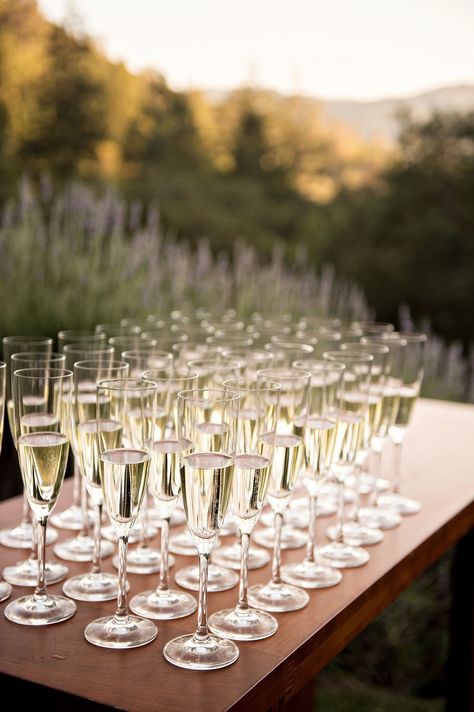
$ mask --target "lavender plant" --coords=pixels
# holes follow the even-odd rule
[[[256,249],[237,240],[228,253],[214,254],[206,238],[193,245],[171,233],[163,234],[158,207],[145,207],[137,202],[128,204],[111,191],[99,196],[89,187],[81,183],[71,183],[55,194],[46,178],[35,191],[27,179],[22,179],[16,200],[6,204],[0,212],[0,297],[3,308],[0,314],[0,331],[2,335],[10,333],[54,333],[63,328],[89,328],[100,322],[114,322],[126,315],[143,316],[151,312],[168,312],[175,307],[192,313],[198,306],[219,311],[232,307],[244,318],[255,310],[270,315],[284,312],[294,314],[335,315],[346,321],[374,317],[358,285],[337,278],[331,266],[323,266],[317,273],[301,250],[291,267],[286,263],[282,246],[276,245],[270,258],[262,261]],[[467,384],[467,365],[457,344],[448,346],[433,336],[428,349],[426,394],[435,397],[463,400],[474,399],[474,386]]]

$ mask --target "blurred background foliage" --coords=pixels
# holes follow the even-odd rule
[[[316,271],[329,262],[342,279],[359,283],[379,318],[398,322],[400,303],[409,304],[415,323],[428,316],[434,331],[450,342],[458,340],[468,356],[472,334],[474,251],[474,113],[434,115],[421,123],[404,116],[398,146],[364,141],[344,127],[323,122],[316,101],[248,87],[226,93],[176,92],[158,72],[131,74],[123,64],[111,62],[76,23],[62,28],[43,19],[34,0],[4,0],[0,5],[0,200],[4,205],[17,194],[20,177],[29,176],[31,186],[42,176],[50,176],[54,190],[72,178],[85,180],[99,189],[110,185],[127,201],[158,205],[162,229],[195,246],[205,237],[213,254],[226,250],[231,256],[237,241],[256,247],[261,260],[270,259],[276,244],[289,264],[304,252],[307,267]]]

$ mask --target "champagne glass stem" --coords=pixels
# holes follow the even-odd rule
[[[401,465],[402,443],[397,441],[394,445],[394,469],[393,486],[393,490],[395,494],[399,494],[400,490],[401,474]]]
[[[87,537],[89,533],[88,516],[88,495],[85,478],[81,478],[81,497],[80,502],[82,513],[82,526],[78,536],[81,537]]]
[[[377,484],[377,478],[380,477],[381,465],[382,454],[381,450],[375,449],[372,450],[373,456],[373,472],[375,477],[375,481],[374,488],[371,494],[370,499],[370,506],[376,506],[379,494],[379,490]]]
[[[356,463],[354,467],[355,492],[353,522],[359,523],[360,495],[360,477],[362,470],[362,466],[360,463]]]
[[[308,536],[306,546],[306,554],[305,561],[312,563],[316,560],[314,554],[316,542],[316,523],[317,501],[317,496],[313,495],[310,495],[309,500],[310,509],[309,514]]]
[[[207,619],[207,583],[208,575],[209,553],[203,553],[199,552],[199,587],[198,610],[198,622],[194,637],[198,642],[207,642],[209,638]]]
[[[344,534],[343,530],[344,524],[344,513],[345,509],[344,496],[344,483],[341,479],[338,484],[339,484],[338,497],[337,531],[337,535],[336,539],[337,543],[344,543]]]
[[[248,561],[250,537],[249,533],[240,532],[241,550],[241,566],[240,570],[239,593],[238,601],[236,609],[238,613],[244,613],[249,609],[248,600]]]
[[[126,587],[126,564],[128,541],[128,534],[119,537],[118,543],[119,545],[119,565],[118,570],[119,586],[117,600],[117,609],[114,616],[115,621],[120,624],[122,622],[128,617],[128,609]]]
[[[47,595],[45,577],[45,565],[46,543],[46,538],[47,516],[37,518],[38,546],[38,554],[39,558],[38,573],[38,580],[34,595],[35,598],[45,598]]]
[[[38,550],[39,546],[38,541],[38,528],[36,519],[34,515],[32,517],[32,543],[29,558],[29,562],[34,562],[38,560]]]
[[[32,516],[31,511],[26,493],[26,491],[23,492],[22,509],[22,514],[21,525],[27,525],[32,522]]]
[[[275,535],[273,552],[272,569],[272,583],[279,584],[281,583],[281,541],[283,517],[283,513],[276,512],[274,522]]]
[[[148,509],[147,498],[145,495],[143,502],[141,513],[141,517],[140,540],[137,549],[143,549],[147,548],[148,540],[147,532],[148,522]]]
[[[159,583],[157,589],[157,594],[169,591],[169,541],[170,521],[170,517],[164,517],[161,521],[161,550],[160,573]]]
[[[102,508],[102,504],[98,504],[94,506],[94,526],[93,539],[94,537],[93,546],[93,557],[91,573],[94,574],[101,574],[101,530]]]
[[[75,457],[74,460],[73,486],[73,505],[79,507],[81,506],[81,489],[82,479],[79,468],[79,467]]]

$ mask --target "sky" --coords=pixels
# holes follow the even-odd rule
[[[474,82],[474,0],[241,0],[234,2],[226,0],[47,0],[39,0],[39,6],[50,20],[62,21],[72,9],[82,19],[83,29],[94,37],[112,59],[124,61],[133,72],[152,67],[162,72],[170,85],[176,89],[196,88],[222,90],[251,83],[285,93],[302,93],[328,99],[343,98],[365,100],[412,95],[441,86]]]

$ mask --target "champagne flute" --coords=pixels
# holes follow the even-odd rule
[[[5,397],[6,375],[6,363],[0,361],[0,454],[2,445],[3,437],[4,414],[5,406]],[[12,592],[10,584],[4,581],[0,581],[0,602],[2,602],[9,598]]]
[[[142,340],[137,349],[125,350],[121,353],[121,358],[129,364],[130,368],[130,377],[135,378],[140,378],[142,373],[146,370],[155,369],[166,370],[171,373],[173,366],[173,362],[174,358],[173,353],[155,349],[156,344],[152,347],[150,346],[151,340],[147,342]]]
[[[95,333],[105,333],[107,339],[117,336],[133,336],[141,333],[141,327],[137,325],[133,324],[124,325],[120,324],[102,323],[104,324],[97,324],[95,328]]]
[[[197,389],[179,392],[178,397],[178,435],[180,454],[182,492],[187,522],[198,549],[200,578],[199,589],[198,625],[194,634],[180,636],[169,641],[163,649],[164,657],[172,664],[189,669],[200,670],[211,670],[227,666],[237,660],[240,651],[233,642],[209,633],[207,621],[207,573],[209,556],[223,523],[231,494],[236,454],[239,401],[239,395],[220,389]],[[213,432],[209,430],[208,424],[214,424]]]
[[[214,332],[206,338],[206,343],[218,347],[227,346],[227,347],[231,346],[237,349],[243,349],[250,348],[254,342],[252,335],[242,331],[236,331],[236,332],[219,329]]]
[[[64,347],[68,345],[77,345],[86,344],[94,345],[97,349],[106,344],[106,335],[104,332],[98,333],[93,331],[81,330],[62,330],[58,332],[57,338],[58,344],[58,349],[61,353],[64,351]]]
[[[181,490],[179,446],[176,427],[178,392],[191,389],[196,386],[198,376],[187,369],[174,371],[173,376],[166,370],[151,369],[143,372],[142,378],[157,384],[157,409],[165,413],[171,426],[156,433],[153,442],[151,472],[149,480],[149,489],[153,497],[161,519],[161,563],[159,581],[155,591],[148,590],[138,594],[131,601],[130,607],[133,612],[154,619],[174,619],[189,615],[196,610],[197,604],[193,596],[177,589],[171,589],[169,585],[169,536],[171,515],[176,505]]]
[[[68,344],[63,347],[63,352],[66,358],[66,368],[73,371],[75,362],[89,360],[94,359],[99,365],[104,366],[111,363],[114,358],[114,350],[113,346],[104,344],[98,345],[93,342],[88,343],[78,343]]]
[[[321,487],[328,477],[333,460],[341,404],[340,400],[345,367],[342,363],[317,360],[295,361],[294,367],[309,371],[311,375],[309,405],[305,429],[304,444],[306,468],[305,473],[305,484],[310,496],[309,530],[305,557],[302,561],[282,567],[282,581],[307,588],[324,588],[334,586],[340,582],[342,575],[336,568],[329,566],[319,554],[316,544],[316,515]]]
[[[224,381],[233,378],[237,378],[241,375],[242,367],[241,362],[219,358],[207,358],[188,361],[188,367],[198,374],[198,382],[199,388],[222,389]],[[237,585],[239,578],[236,572],[216,564],[210,559],[208,568],[207,587],[208,592],[218,592],[232,588]],[[195,591],[199,590],[200,573],[199,566],[191,565],[182,568],[175,573],[175,580],[181,587]],[[182,545],[186,543],[187,533],[174,536],[174,544],[176,544],[176,538],[180,537],[178,546],[183,552]],[[201,430],[208,428],[211,437],[214,427],[212,423],[202,423]],[[178,549],[173,550],[179,553]]]
[[[140,346],[143,342],[145,344],[151,341],[156,342],[156,348],[161,351],[172,353],[173,346],[177,343],[187,342],[190,339],[184,334],[179,335],[179,334],[174,335],[164,334],[161,330],[160,332],[152,331],[148,331],[143,333],[142,332]]]
[[[192,360],[196,360],[208,358],[214,358],[219,357],[221,353],[221,349],[205,343],[186,341],[182,342],[178,342],[173,344],[171,348],[176,366],[180,368],[185,368],[188,362]]]
[[[297,360],[304,360],[312,358],[314,350],[314,344],[304,343],[297,341],[289,341],[278,340],[278,343],[272,342],[265,345],[263,348],[273,354],[273,359],[272,366],[281,368],[290,367],[293,362]]]
[[[3,347],[3,358],[6,365],[6,377],[5,396],[9,428],[12,439],[14,443],[13,406],[12,392],[11,388],[13,376],[10,362],[12,354],[22,352],[41,352],[52,353],[53,338],[43,336],[28,336],[20,335],[4,337],[2,341]],[[31,511],[25,491],[23,493],[22,518],[20,524],[12,528],[0,530],[0,544],[13,548],[30,548],[32,544],[33,528],[31,521]]]
[[[118,577],[114,574],[101,572],[101,548],[108,555],[112,554],[113,546],[110,542],[101,540],[101,526],[103,499],[99,471],[99,456],[98,441],[100,437],[109,449],[120,447],[122,440],[122,424],[110,417],[110,402],[105,397],[98,401],[97,385],[101,380],[126,378],[129,371],[129,365],[122,361],[113,361],[105,366],[94,360],[87,360],[74,363],[74,396],[72,426],[76,450],[79,456],[80,470],[94,509],[94,547],[91,572],[72,577],[63,584],[63,593],[76,600],[95,601],[113,600],[118,594]]]
[[[240,409],[238,422],[237,451],[235,462],[235,472],[231,497],[234,516],[238,523],[241,546],[241,560],[238,604],[233,608],[216,612],[209,618],[209,627],[212,632],[234,640],[257,640],[271,636],[278,630],[278,624],[275,618],[265,611],[251,608],[248,601],[248,557],[251,532],[257,522],[264,504],[269,483],[270,467],[272,462],[279,405],[280,384],[273,381],[240,379],[225,381],[224,386],[227,391],[240,395]]]
[[[5,580],[14,585],[27,586],[36,586],[38,575],[38,550],[37,529],[35,521],[35,515],[32,514],[33,526],[31,542],[31,550],[27,559],[12,565],[5,567],[3,573]],[[63,354],[58,354],[41,352],[22,352],[11,355],[11,366],[12,372],[26,368],[36,368],[48,371],[51,367],[58,368],[64,368],[65,358]],[[54,561],[45,561],[45,574],[46,584],[55,583],[65,578],[68,572],[67,567]],[[55,425],[51,420],[52,416],[47,416],[43,413],[38,413],[37,424],[42,426],[42,430],[54,429]],[[11,399],[10,417],[12,438],[16,448],[18,435],[15,424],[13,399]],[[56,541],[58,537],[56,530],[48,528],[46,534],[46,545],[50,544]],[[39,409],[40,405],[31,396],[28,400],[28,409],[32,412]]]
[[[148,542],[150,537],[156,536],[157,530],[150,521],[147,498],[146,495],[141,509],[139,520],[139,535],[138,546],[129,552],[127,558],[127,572],[142,574],[156,573],[160,570],[161,564],[160,551],[155,547],[150,547]],[[173,366],[173,354],[163,351],[157,351],[155,346],[151,347],[152,340],[140,342],[140,348],[122,352],[122,358],[130,365],[130,377],[140,379],[144,371],[148,369],[164,369],[171,373]],[[163,437],[168,414],[162,408],[157,406],[155,413],[155,438]],[[118,556],[113,559],[114,566],[118,569]]]
[[[341,390],[342,409],[340,413],[338,429],[336,436],[335,453],[332,469],[338,483],[339,491],[338,531],[336,540],[325,546],[320,551],[321,555],[332,565],[336,567],[349,568],[364,565],[370,559],[367,551],[361,547],[352,545],[344,540],[344,488],[347,475],[353,468],[358,450],[360,446],[368,404],[368,397],[373,357],[370,353],[359,353],[348,351],[331,351],[324,354],[324,358],[331,362],[337,361],[343,363],[345,368]]]
[[[60,558],[71,561],[91,561],[93,554],[93,541],[89,534],[89,525],[93,523],[89,510],[87,492],[79,467],[79,457],[73,432],[73,437],[71,441],[71,446],[74,457],[73,504],[65,510],[53,514],[50,519],[51,523],[60,528],[79,531],[76,537],[59,542],[55,548],[55,554]],[[86,342],[73,342],[63,346],[63,352],[66,358],[65,367],[74,372],[74,362],[93,359],[103,366],[112,362],[114,352],[113,347],[105,345],[105,333],[103,337],[99,334],[101,342],[92,341]]]
[[[362,329],[363,335],[367,337],[372,336],[376,337],[381,336],[385,333],[390,333],[394,332],[394,326],[392,323],[379,321],[354,321],[350,326]]]
[[[113,379],[101,381],[97,387],[97,403],[106,402],[109,419],[122,425],[122,442],[119,447],[109,448],[109,438],[105,437],[98,420],[99,471],[105,507],[114,526],[119,540],[119,586],[116,611],[114,615],[96,619],[87,625],[84,635],[89,642],[100,647],[124,649],[138,647],[151,642],[157,637],[157,628],[152,622],[129,613],[127,601],[126,580],[126,559],[129,534],[136,520],[146,492],[151,459],[150,448],[153,436],[156,387],[154,383],[132,379]]]
[[[49,594],[46,587],[45,574],[46,531],[49,512],[54,508],[64,478],[69,448],[72,383],[72,373],[64,369],[46,368],[17,369],[14,373],[13,384],[14,415],[21,472],[29,503],[37,519],[39,552],[38,582],[34,594],[11,601],[3,612],[10,621],[25,625],[46,625],[63,621],[75,614],[76,607],[73,601],[61,596]],[[37,410],[31,411],[31,402],[36,404]]]
[[[359,445],[354,463],[354,475],[356,499],[353,513],[351,519],[344,524],[344,539],[347,543],[357,546],[363,546],[376,544],[382,541],[384,537],[382,530],[373,524],[366,526],[360,514],[361,473],[375,442],[379,443],[379,438],[382,434],[384,421],[383,414],[388,408],[385,400],[387,391],[387,381],[390,369],[389,350],[385,344],[360,344],[350,343],[340,345],[341,350],[356,353],[370,353],[374,359],[371,365],[371,382],[369,387],[367,407]],[[330,539],[337,539],[338,533],[338,526],[328,527],[327,534]],[[373,491],[378,492],[378,478],[374,476]]]
[[[399,406],[399,394],[403,369],[405,360],[406,342],[394,333],[389,332],[376,336],[361,337],[361,348],[370,351],[381,346],[389,349],[390,371],[384,393],[382,404],[382,415],[378,432],[371,442],[372,450],[373,474],[366,477],[371,477],[373,482],[368,503],[366,506],[360,508],[359,515],[360,521],[370,527],[377,527],[384,530],[394,528],[400,524],[402,519],[400,514],[393,507],[380,505],[380,495],[389,485],[388,481],[381,477],[381,468],[383,448],[391,426],[395,421]]]
[[[275,531],[271,580],[267,583],[252,586],[249,591],[249,602],[251,606],[273,612],[284,612],[300,609],[307,605],[310,596],[303,589],[284,583],[281,578],[281,534],[283,513],[288,506],[296,479],[303,463],[304,452],[303,445],[304,429],[309,403],[309,392],[311,375],[309,371],[291,367],[263,369],[258,373],[259,379],[275,381],[281,383],[280,406],[275,439],[273,462],[271,467],[268,500],[274,513]]]
[[[339,330],[341,326],[341,320],[336,317],[322,317],[309,315],[311,316],[304,316],[300,318],[297,324],[297,331],[312,331],[324,328]]]
[[[262,349],[254,349],[253,347],[246,350],[240,350],[223,348],[222,355],[223,359],[227,358],[235,361],[239,361],[242,365],[242,375],[248,380],[254,380],[257,376],[257,371],[271,366],[273,359],[273,354]],[[229,568],[240,570],[242,554],[240,540],[239,540],[230,545],[220,547],[213,555],[213,561],[219,565]],[[253,570],[263,567],[270,561],[270,555],[267,549],[253,545],[249,548],[248,555],[248,568]]]
[[[400,495],[401,467],[401,459],[402,445],[412,416],[414,405],[419,394],[423,377],[425,344],[428,339],[424,333],[400,332],[399,337],[406,341],[405,361],[402,376],[402,383],[399,393],[399,405],[394,423],[389,427],[389,433],[395,449],[393,484],[393,492],[381,495],[379,499],[381,506],[389,506],[395,508],[401,515],[409,515],[417,513],[422,506],[419,501]]]

